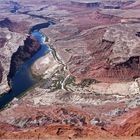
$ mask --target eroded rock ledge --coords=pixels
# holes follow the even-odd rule
[[[0,58],[1,67],[0,70],[1,75],[0,88],[0,94],[1,94],[8,91],[9,90],[9,86],[7,80],[7,76],[9,72],[11,58],[13,53],[17,51],[18,47],[18,46],[23,45],[23,40],[26,38],[24,34],[17,33],[9,31],[7,28],[0,28],[1,31],[0,36],[0,53],[1,51]]]
[[[78,53],[72,56],[68,62],[68,64],[71,74],[80,79],[86,79],[90,78],[95,79],[99,81],[106,82],[117,82],[130,81],[140,76],[140,53],[139,49],[140,43],[140,38],[137,34],[138,31],[139,33],[139,28],[140,28],[139,24],[117,24],[119,25],[115,25],[102,29],[94,29],[90,32],[86,32],[85,36],[81,36],[85,41],[85,43],[81,45],[86,52],[82,57]],[[75,44],[77,40],[73,39],[70,41],[75,43],[72,44]]]
[[[120,12],[110,15],[110,11],[115,11],[118,9],[112,10],[110,8],[108,14],[97,11],[95,9],[69,5],[66,1],[60,3],[61,0],[46,1],[46,5],[44,7],[44,1],[35,3],[31,1],[22,0],[22,4],[27,6],[22,10],[26,12],[28,7],[30,12],[29,13],[37,15],[36,17],[42,16],[48,17],[46,16],[57,18],[59,22],[51,28],[43,29],[43,33],[47,35],[56,51],[62,59],[67,65],[70,72],[68,74],[73,76],[67,78],[66,87],[70,91],[62,90],[59,86],[67,75],[63,74],[62,69],[50,79],[45,80],[34,88],[26,92],[26,96],[20,99],[15,98],[9,105],[7,108],[0,113],[0,138],[32,139],[45,139],[56,138],[56,140],[61,139],[71,139],[82,138],[86,140],[86,138],[92,139],[103,138],[103,140],[116,139],[121,140],[120,136],[123,136],[122,140],[128,139],[136,140],[135,136],[140,136],[140,111],[138,107],[140,106],[139,87],[139,79],[133,81],[137,76],[139,68],[139,34],[139,24],[125,24],[127,20],[121,24],[121,18],[116,16],[122,12]],[[43,66],[40,72],[46,72],[47,62],[43,62],[45,57],[36,62],[36,72],[38,75],[38,69]],[[34,23],[35,17],[28,17],[28,21]],[[0,57],[3,63],[11,61],[2,57]],[[14,40],[25,40],[16,36]],[[24,15],[16,14],[18,20],[21,15],[25,19]],[[76,82],[76,78],[82,79],[84,81]],[[103,82],[96,83],[94,78]],[[38,19],[36,23],[41,22],[45,22]],[[53,5],[47,5],[52,2],[56,3]],[[134,18],[136,18],[135,12],[134,14]],[[135,11],[128,11],[131,13]],[[136,138],[139,140],[140,137]]]

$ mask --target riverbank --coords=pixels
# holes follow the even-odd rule
[[[45,41],[46,41],[46,37],[40,32],[39,31],[41,28],[39,23],[38,27],[39,27],[37,32],[37,28],[37,25],[33,26],[31,30],[32,30],[32,32],[27,38],[24,42],[24,46],[20,46],[17,51],[17,52],[14,53],[11,59],[11,64],[10,71],[8,75],[8,80],[11,88],[9,92],[7,93],[3,93],[0,98],[0,107],[1,109],[11,101],[12,101],[13,98],[19,96],[30,88],[36,83],[39,81],[32,75],[31,66],[40,58],[44,56],[48,57],[47,54],[50,50]],[[50,20],[48,23],[40,24],[43,25],[43,28],[48,27],[52,24],[51,23]],[[47,59],[49,62],[54,58],[49,55],[51,58],[51,60],[50,59],[50,58]],[[52,71],[48,71],[52,73],[54,69],[57,67],[54,67]],[[46,68],[48,67],[44,67],[44,71]],[[33,29],[34,29],[36,30],[34,32]],[[40,75],[37,76],[40,77]],[[44,66],[46,66],[45,64]],[[44,72],[45,74],[45,71]]]

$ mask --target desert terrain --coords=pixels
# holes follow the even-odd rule
[[[29,72],[31,77],[37,81],[31,86],[17,95],[13,93],[11,101],[6,103],[4,107],[0,106],[1,109],[0,114],[0,139],[62,139],[67,139],[88,140],[92,139],[103,140],[140,140],[140,48],[140,1],[138,0],[63,0],[29,0],[2,0],[0,3],[0,90],[0,105],[3,103],[3,97],[9,96],[15,87],[20,84],[12,81],[18,72],[39,52],[42,44],[48,46],[49,52],[45,54],[29,65]],[[48,39],[40,43],[30,32],[40,27],[40,32]],[[28,81],[22,80],[24,76],[20,77],[23,85]],[[44,27],[45,23],[52,23],[46,28]]]

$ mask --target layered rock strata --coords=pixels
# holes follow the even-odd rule
[[[8,86],[7,76],[9,72],[10,66],[11,58],[13,54],[13,53],[17,51],[18,47],[19,46],[23,44],[23,40],[25,39],[25,35],[18,33],[10,32],[8,29],[4,28],[0,28],[1,31],[0,36],[1,40],[0,38],[0,53],[1,51],[0,60],[0,65],[1,63],[0,69],[0,73],[1,77],[0,84],[0,94],[1,94],[9,90],[9,84]]]
[[[51,47],[55,49],[60,59],[68,67],[58,69],[51,66],[58,66],[50,54],[48,56],[53,63],[48,63],[47,55],[35,62],[33,66],[35,75],[43,75],[43,80],[39,82],[36,86],[27,91],[23,98],[15,98],[5,109],[0,112],[0,138],[27,139],[81,139],[100,139],[107,140],[111,139],[116,140],[140,140],[140,130],[139,118],[140,114],[140,99],[139,95],[140,91],[139,66],[139,31],[139,9],[137,3],[127,6],[127,3],[121,5],[121,9],[112,9],[112,7],[106,7],[110,9],[104,9],[103,7],[89,8],[85,6],[74,5],[68,1],[63,0],[43,1],[32,1],[20,0],[21,9],[17,10],[23,13],[11,13],[9,9],[5,9],[8,7],[8,2],[0,6],[0,10],[7,13],[0,13],[0,15],[7,17],[12,17],[13,21],[17,20],[17,21],[25,19],[35,25],[39,23],[44,23],[44,19],[53,18],[57,21],[55,25],[41,31],[48,36],[50,41]],[[15,35],[9,42],[17,42],[18,45],[12,45],[6,50],[15,49],[16,52],[17,46],[24,46],[28,50],[24,45],[19,45],[17,40],[24,41],[20,34],[9,32]],[[13,53],[5,55],[5,47],[0,47],[4,53],[4,56],[10,56],[7,60],[6,57],[0,57],[1,64],[4,69],[3,74],[4,76],[6,60],[10,64],[9,59]],[[21,63],[22,59],[17,54],[16,58],[18,67]],[[54,74],[50,76],[46,71],[50,72],[54,71]],[[118,0],[112,0],[112,3],[118,3]],[[104,4],[104,0],[100,2]],[[35,42],[30,38],[31,42]],[[2,44],[6,44],[2,40]],[[64,73],[66,69],[68,73]],[[4,27],[2,30],[6,30]]]
[[[31,36],[28,36],[24,42],[24,45],[19,47],[17,51],[13,54],[11,59],[10,70],[8,75],[8,79],[10,79],[14,76],[16,72],[22,64],[34,55],[40,48],[40,43],[35,39]]]

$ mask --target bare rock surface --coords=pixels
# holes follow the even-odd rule
[[[36,76],[40,76],[44,78],[45,79],[52,77],[50,76],[52,75],[57,71],[60,66],[60,64],[56,61],[58,60],[55,60],[52,53],[50,52],[47,53],[47,54],[39,59],[33,64],[31,68],[32,74]]]
[[[139,108],[137,108],[122,116],[113,122],[111,126],[107,128],[111,133],[112,131],[115,135],[130,136],[139,136],[139,132],[140,128],[139,121],[140,118],[138,117],[140,116],[139,113],[140,113]]]
[[[23,33],[28,31],[27,28],[28,30],[27,25],[29,23],[22,21],[24,22],[17,23],[13,21],[9,20],[11,19],[6,18],[0,21],[0,27],[3,28],[7,28],[10,30],[8,31],[15,32],[19,32]]]
[[[11,59],[13,53],[17,51],[18,47],[23,44],[23,41],[25,37],[25,35],[23,34],[12,32],[11,32],[8,30],[3,28],[3,30],[1,27],[1,32],[0,37],[1,35],[2,40],[6,40],[6,42],[1,41],[1,45],[0,49],[1,53],[0,57],[1,67],[0,71],[1,75],[0,73],[1,77],[0,90],[1,95],[4,91],[5,92],[9,90],[8,80],[7,82],[7,76],[9,72]]]
[[[28,90],[20,97],[14,98],[12,102],[0,112],[0,139],[6,139],[10,138],[15,139],[67,139],[102,139],[106,140],[111,139],[135,140],[140,139],[140,126],[139,122],[140,110],[139,108],[140,104],[140,80],[139,76],[140,64],[139,60],[140,54],[139,45],[140,47],[139,2],[127,2],[121,3],[118,9],[112,6],[119,4],[117,0],[107,3],[102,0],[100,2],[104,6],[94,8],[86,3],[86,6],[74,4],[70,1],[62,0],[58,0],[34,1],[21,0],[20,2],[4,1],[0,1],[0,52],[0,92],[2,93],[8,89],[7,80],[8,73],[14,68],[14,73],[12,70],[11,76],[13,76],[18,67],[31,57],[39,48],[39,44],[31,37],[27,37],[27,32],[30,27],[39,23],[47,22],[51,19],[56,24],[41,30],[49,39],[49,44],[51,48],[55,50],[56,54],[59,59],[58,63],[50,52],[36,61],[31,68],[34,75],[41,75],[42,77],[39,82]],[[11,69],[10,67],[10,61],[15,63],[11,63]],[[14,59],[11,59],[14,53]]]
[[[19,46],[19,47],[17,51],[12,55],[11,60],[10,70],[8,75],[8,79],[10,79],[14,76],[16,72],[22,64],[30,58],[40,49],[40,45],[38,41],[34,38],[31,36],[29,36],[25,39],[24,44],[25,45]]]

